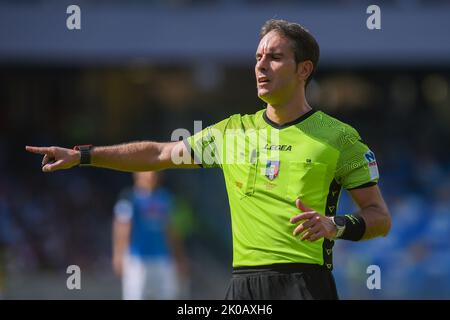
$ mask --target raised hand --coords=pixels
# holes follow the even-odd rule
[[[71,149],[64,148],[52,146],[53,147],[45,147],[25,146],[26,151],[34,153],[43,155],[42,166],[42,172],[52,172],[58,170],[71,168],[79,164],[80,160],[80,155],[79,151]]]

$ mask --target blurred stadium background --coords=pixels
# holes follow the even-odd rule
[[[393,227],[389,237],[360,243],[338,242],[335,248],[335,274],[342,299],[450,299],[450,2],[445,0],[339,1],[174,0],[84,1],[29,0],[23,1],[2,1],[0,5],[0,297],[7,299],[120,299],[120,283],[111,270],[111,231],[112,209],[119,191],[132,182],[130,175],[101,169],[79,169],[42,175],[38,157],[25,153],[24,145],[54,145],[71,146],[84,143],[103,145],[146,139],[167,141],[175,128],[185,128],[193,132],[193,120],[202,120],[204,127],[235,113],[252,113],[264,106],[256,96],[253,71],[254,56],[260,25],[269,18],[281,18],[302,23],[318,38],[322,53],[317,76],[308,90],[311,105],[353,125],[376,153],[381,171],[381,186],[392,213]],[[227,198],[220,171],[216,170],[166,171],[164,184],[176,194],[185,214],[184,234],[192,264],[191,299],[222,299],[231,271],[231,237]],[[66,289],[66,267],[72,264],[80,265],[82,272],[82,289],[70,291]],[[66,7],[75,3],[81,7],[81,31],[69,31],[66,27]],[[375,3],[381,7],[381,30],[366,29],[366,7]],[[381,290],[368,290],[366,269],[371,263],[381,267]],[[355,210],[347,193],[341,196],[340,213]]]

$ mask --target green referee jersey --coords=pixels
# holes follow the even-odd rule
[[[315,242],[303,241],[292,234],[296,226],[290,223],[290,218],[300,213],[294,202],[298,197],[307,206],[324,215],[330,216],[335,215],[341,189],[360,188],[376,184],[378,180],[378,172],[375,156],[362,141],[357,131],[350,126],[320,111],[311,110],[293,122],[280,126],[268,119],[264,109],[252,115],[244,115],[236,114],[189,137],[186,144],[196,162],[206,168],[221,168],[224,174],[231,212],[233,243],[233,267],[269,265],[279,263],[304,263],[324,265],[332,270],[332,249],[334,242],[323,238]]]

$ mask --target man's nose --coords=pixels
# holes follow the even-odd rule
[[[259,61],[257,61],[256,65],[256,69],[262,71],[268,70],[267,69],[267,60],[265,55],[261,57]]]

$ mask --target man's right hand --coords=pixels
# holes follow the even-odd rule
[[[80,163],[80,152],[72,149],[70,149],[52,146],[53,147],[42,147],[26,146],[26,151],[34,153],[43,155],[42,166],[42,172],[52,172],[57,170],[66,169],[72,168]]]

